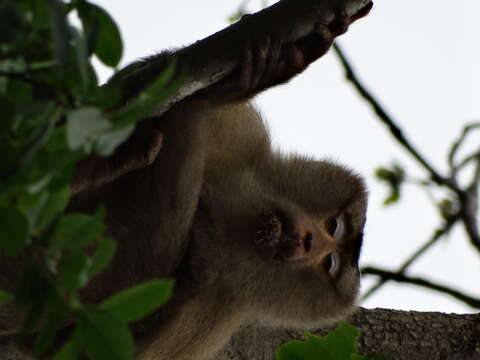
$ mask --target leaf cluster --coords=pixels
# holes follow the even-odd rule
[[[405,180],[405,172],[403,168],[397,164],[393,164],[390,168],[385,167],[377,169],[375,173],[376,177],[381,181],[385,183],[389,189],[389,193],[388,197],[384,201],[384,205],[389,205],[398,202],[400,199],[401,192],[401,188]]]
[[[132,133],[136,121],[148,115],[160,101],[171,95],[178,84],[173,79],[175,71],[174,63],[127,105],[119,103],[122,87],[113,85],[100,86],[91,59],[95,57],[116,71],[122,57],[123,46],[119,28],[105,9],[86,0],[1,0],[0,5],[0,227],[0,267],[17,262],[17,271],[21,273],[15,291],[0,290],[0,306],[19,309],[26,315],[18,335],[18,341],[33,343],[32,352],[35,357],[51,356],[55,359],[75,359],[81,352],[93,359],[131,359],[134,351],[132,337],[126,324],[140,319],[168,300],[173,285],[172,281],[158,280],[129,289],[95,306],[81,303],[80,293],[92,277],[107,267],[115,253],[116,243],[106,235],[105,210],[101,207],[90,214],[66,212],[71,196],[71,186],[77,162],[91,155],[109,156]],[[58,353],[52,353],[57,331],[68,325],[72,327],[71,335]],[[80,26],[73,26],[70,19],[75,16],[80,20]]]

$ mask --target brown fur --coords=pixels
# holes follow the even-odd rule
[[[219,350],[241,324],[252,321],[278,326],[310,327],[345,317],[354,308],[359,282],[357,264],[362,231],[365,220],[366,194],[362,180],[348,169],[327,161],[319,161],[295,155],[286,156],[273,151],[265,124],[253,105],[245,100],[264,88],[288,79],[307,65],[297,68],[299,49],[291,44],[275,52],[263,51],[246,56],[251,59],[230,78],[178,104],[162,117],[144,120],[124,147],[142,146],[153,130],[163,133],[162,147],[156,159],[149,165],[126,174],[113,181],[76,194],[69,211],[92,211],[101,202],[107,207],[109,233],[118,243],[118,250],[112,265],[92,281],[82,293],[85,301],[94,303],[132,285],[154,278],[175,277],[177,281],[175,293],[168,305],[132,327],[137,341],[137,360],[208,360]],[[346,218],[346,236],[336,241],[327,229],[327,221],[341,214]],[[281,51],[294,51],[295,67],[276,61],[255,61],[258,56],[289,58]],[[335,250],[341,260],[341,268],[335,276],[329,274],[326,258]],[[279,65],[273,69],[254,68],[258,63]],[[0,317],[0,329],[8,328],[6,317]],[[4,278],[0,286],[8,287]]]

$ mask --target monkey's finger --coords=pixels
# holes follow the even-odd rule
[[[261,87],[268,86],[275,82],[276,78],[278,78],[279,66],[280,61],[282,56],[282,44],[279,40],[273,39],[271,41],[270,49],[265,67],[265,71],[264,72]]]
[[[271,41],[270,37],[263,35],[262,34],[255,42],[253,46],[253,51],[252,74],[252,81],[250,87],[252,91],[259,88],[264,74],[270,49]]]

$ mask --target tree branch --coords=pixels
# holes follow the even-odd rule
[[[469,161],[468,157],[464,160],[459,163],[460,164],[455,164],[455,158],[461,146],[465,141],[468,135],[474,130],[480,128],[480,123],[471,123],[473,124],[466,125],[458,138],[452,145],[448,155],[448,161],[449,165],[452,170],[452,177],[455,177],[457,172]]]
[[[479,359],[480,319],[479,314],[447,314],[432,312],[403,311],[384,309],[367,309],[361,308],[351,317],[351,322],[363,330],[358,342],[359,350],[363,353],[378,353],[383,354],[392,360],[456,360]],[[214,360],[242,360],[242,358],[260,360],[274,360],[275,349],[286,342],[303,337],[304,330],[269,329],[251,325],[242,330],[239,334],[233,337],[226,349],[217,356]],[[333,327],[325,327],[314,332],[324,334]],[[242,349],[242,357],[237,356],[235,349]]]
[[[286,43],[297,41],[313,33],[316,26],[331,24],[339,14],[344,14],[350,17],[351,23],[366,15],[372,6],[371,0],[282,0],[261,11],[246,17],[224,29],[177,52],[178,70],[183,71],[184,81],[174,97],[159,106],[155,114],[159,115],[166,111],[174,104],[186,97],[220,80],[231,73],[241,60],[247,41],[258,38],[262,33]],[[123,75],[116,76],[112,85],[121,89],[121,103],[125,103],[152,81],[164,70],[164,61],[148,61]]]
[[[318,24],[330,25],[340,18],[347,21],[346,26],[367,14],[372,6],[372,0],[290,0],[283,0],[257,13],[249,16],[219,32],[174,53],[177,62],[176,70],[183,80],[182,84],[173,97],[160,105],[154,115],[158,116],[186,97],[220,80],[231,73],[242,59],[246,45],[249,41],[265,34],[284,43],[300,40],[313,34],[319,35],[321,49],[323,44],[327,48],[331,45],[333,34],[327,38],[318,33]],[[146,149],[143,141],[135,143],[132,137],[127,141],[130,151],[117,151],[113,157],[105,159],[93,156],[81,161],[77,168],[72,187],[74,193],[92,189],[114,180],[130,171],[149,165],[153,161],[161,147],[161,138],[148,141],[150,148]],[[132,64],[115,75],[103,88],[106,93],[112,88],[120,91],[120,107],[137,95],[163,72],[167,64],[166,57],[159,55]]]
[[[409,277],[401,273],[397,273],[371,267],[367,267],[362,269],[362,275],[375,275],[380,277],[385,280],[392,280],[398,282],[411,284],[427,288],[433,290],[441,292],[449,295],[475,308],[480,309],[480,299],[469,296],[459,291],[455,290],[443,285],[437,284],[427,280],[421,278],[415,277]]]
[[[400,128],[394,120],[360,81],[352,66],[337,43],[335,43],[333,47],[340,60],[345,72],[346,79],[349,80],[358,92],[370,105],[379,118],[387,127],[395,139],[421,164],[429,173],[433,181],[439,184],[448,186],[457,193],[458,189],[455,184],[450,181],[450,179],[443,176],[437,171],[413,145],[406,137]]]
[[[370,105],[379,118],[388,128],[393,136],[401,146],[405,148],[428,172],[435,183],[448,187],[458,196],[461,205],[460,214],[471,243],[480,253],[480,234],[477,223],[477,212],[478,208],[477,199],[478,196],[477,191],[479,176],[474,176],[472,184],[469,189],[465,190],[459,187],[455,177],[443,177],[420,153],[405,136],[400,128],[393,119],[360,81],[352,66],[338,45],[334,43],[334,49],[338,56],[345,71],[346,77],[352,84],[358,92]],[[453,159],[459,147],[464,140],[469,131],[477,128],[477,124],[473,124],[464,128],[464,131],[452,148],[449,157],[449,162],[453,165]]]
[[[411,265],[417,260],[440,239],[450,231],[453,226],[461,217],[457,216],[452,218],[441,228],[436,230],[430,239],[423,245],[412,254],[400,267],[397,271],[397,273],[404,273],[408,268]],[[365,300],[375,292],[390,279],[382,278],[379,281],[363,294],[362,300]],[[363,274],[363,268],[362,271]]]

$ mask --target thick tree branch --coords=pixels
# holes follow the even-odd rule
[[[427,288],[433,290],[438,291],[451,296],[475,308],[480,309],[480,299],[469,296],[461,292],[446,286],[434,283],[428,280],[416,277],[410,277],[405,275],[401,273],[392,272],[376,268],[371,267],[367,267],[362,269],[362,275],[375,275],[380,277],[384,280],[392,280],[398,282],[411,284]]]
[[[246,44],[253,39],[266,35],[279,41],[284,44],[304,39],[313,34],[319,42],[318,47],[327,49],[336,35],[332,34],[325,38],[319,31],[319,25],[331,26],[340,18],[348,22],[341,25],[342,29],[368,13],[372,6],[371,0],[281,0],[274,5],[259,12],[245,17],[240,21],[213,35],[175,53],[177,74],[183,79],[182,84],[173,97],[158,106],[154,115],[159,115],[166,111],[174,104],[188,96],[217,82],[231,73],[242,59]],[[79,163],[72,187],[74,193],[92,189],[114,180],[128,172],[150,164],[154,159],[161,147],[161,139],[148,140],[146,150],[144,143],[136,143],[130,138],[127,143],[130,150],[118,152],[112,158],[104,159],[92,156]],[[167,63],[165,56],[153,56],[131,65],[118,73],[104,87],[105,92],[121,93],[117,109],[137,95],[165,70]]]
[[[385,309],[368,309],[360,308],[351,318],[351,323],[360,328],[362,332],[357,344],[360,352],[365,353],[380,353],[393,360],[480,360],[480,314],[448,314],[433,312],[404,311]],[[246,327],[234,336],[224,350],[213,359],[216,360],[275,360],[275,350],[284,343],[294,339],[301,339],[305,330],[273,329],[251,325]],[[5,360],[27,360],[24,356],[18,353],[9,343],[8,338],[0,339],[0,359]],[[314,331],[321,336],[333,328],[329,326]]]
[[[177,52],[178,69],[184,71],[184,81],[174,97],[160,106],[155,114],[161,114],[170,108],[173,104],[194,93],[220,80],[232,72],[241,59],[247,41],[257,38],[261,35],[267,35],[285,43],[297,41],[311,34],[319,24],[325,26],[332,23],[339,14],[346,14],[352,22],[366,15],[372,6],[371,0],[281,0],[275,4],[255,14],[243,17],[242,20],[220,31]],[[114,86],[120,86],[122,103],[126,102],[157,77],[163,70],[165,65],[163,61],[150,61],[115,79]]]
[[[360,308],[352,317],[351,322],[363,330],[358,342],[359,350],[363,353],[381,353],[393,360],[453,360],[480,359],[480,315],[463,315],[428,312],[403,311],[384,309],[366,309]],[[304,330],[269,329],[257,327],[252,325],[244,329],[233,338],[225,350],[214,359],[217,360],[242,360],[246,359],[265,360],[273,360],[276,348],[289,340],[302,338]],[[331,328],[327,327],[316,331],[322,335]]]

